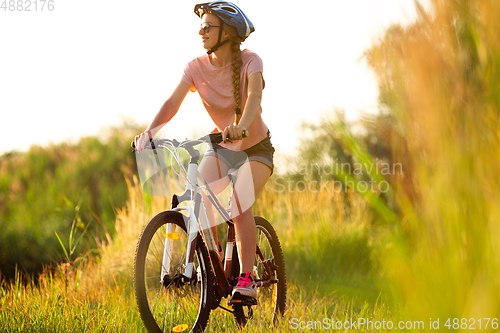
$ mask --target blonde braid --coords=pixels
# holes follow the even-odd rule
[[[240,48],[241,41],[235,39],[231,41],[232,57],[232,71],[233,89],[235,112],[240,109],[241,100],[240,91],[240,72],[242,65],[241,51]],[[240,114],[236,113],[235,118],[235,124],[237,125],[241,118],[241,109]]]

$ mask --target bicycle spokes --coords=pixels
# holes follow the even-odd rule
[[[169,212],[170,219],[161,216],[151,221],[144,231],[139,242],[136,257],[136,294],[141,316],[148,330],[165,332],[176,331],[181,332],[189,328],[195,330],[205,327],[211,309],[204,306],[210,301],[211,291],[211,279],[207,269],[209,264],[208,255],[204,247],[197,246],[193,262],[195,268],[189,277],[185,276],[186,250],[189,238],[185,230],[182,213]]]

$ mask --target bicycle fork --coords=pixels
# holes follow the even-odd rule
[[[186,182],[186,192],[180,197],[174,194],[172,198],[171,211],[177,211],[175,212],[186,211],[188,214],[188,219],[185,219],[186,225],[186,230],[188,237],[184,270],[183,274],[179,278],[181,283],[186,283],[192,280],[194,255],[196,248],[196,243],[199,225],[197,215],[198,215],[201,199],[201,194],[197,193],[194,195],[195,207],[189,206],[178,207],[179,202],[180,202],[192,199],[194,187],[192,185],[196,180],[196,169],[197,165],[195,160],[190,161],[188,168],[188,179]],[[173,241],[179,236],[172,232],[172,225],[168,223],[165,237],[166,237],[163,254],[161,274],[160,277],[162,283],[164,282],[170,268],[173,246]],[[182,272],[175,272],[175,275]],[[201,220],[203,226],[203,220]]]
[[[187,211],[189,218],[187,221],[186,230],[188,235],[188,239],[186,251],[186,255],[183,275],[180,282],[185,283],[191,280],[194,268],[193,270],[194,253],[196,248],[196,243],[199,225],[194,213],[194,208],[187,206],[189,207],[177,207],[172,209],[172,211],[180,212],[181,211]],[[162,282],[163,282],[169,270],[173,251],[173,242],[177,239],[178,235],[172,231],[172,224],[168,224],[166,230],[166,238],[164,246],[161,275],[160,277]],[[179,271],[174,273],[180,273]]]
[[[169,254],[173,253],[172,252],[173,245],[171,237],[172,233],[172,224],[168,224],[167,226],[166,235],[165,234],[166,239],[164,247],[162,266],[160,278],[161,282],[163,282],[166,274],[168,273],[168,269],[170,265],[171,258]]]

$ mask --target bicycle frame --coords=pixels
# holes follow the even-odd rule
[[[177,141],[165,140],[161,140],[161,143],[156,147],[167,148],[161,144],[166,143],[176,148],[185,148],[191,157],[187,172],[184,173],[185,181],[185,192],[181,196],[174,194],[172,197],[171,210],[178,212],[185,211],[187,214],[187,223],[186,227],[189,239],[186,251],[187,254],[183,276],[180,281],[185,282],[190,280],[194,270],[193,263],[198,231],[202,235],[208,250],[215,275],[222,294],[229,294],[232,288],[229,283],[228,279],[231,269],[231,265],[235,234],[234,231],[234,226],[230,216],[206,182],[201,177],[198,177],[198,170],[199,152],[193,146],[204,141],[195,140],[179,143]],[[212,232],[210,221],[208,217],[201,193],[205,188],[207,196],[218,212],[224,219],[229,226],[225,257],[225,266],[223,269],[221,260],[219,256],[217,243]],[[166,232],[166,238],[162,262],[161,282],[163,282],[170,265],[170,259],[169,252],[171,252],[173,243],[171,225],[168,225]],[[192,203],[187,206],[178,206],[182,201],[189,201]],[[174,156],[179,165],[181,165],[178,156]],[[180,171],[183,172],[182,166]]]
[[[198,172],[199,151],[192,147],[205,141],[198,140],[190,140],[180,143],[175,140],[161,140],[161,143],[167,143],[178,149],[182,147],[187,150],[191,158],[188,165],[188,171],[184,172],[185,180],[185,192],[181,195],[172,195],[171,210],[177,212],[186,211],[188,216],[186,227],[189,239],[187,245],[185,267],[181,282],[190,282],[194,269],[193,264],[198,232],[202,235],[210,256],[212,268],[219,288],[219,295],[224,297],[230,294],[233,288],[228,279],[231,272],[233,250],[235,243],[235,233],[234,224],[229,214],[205,181]],[[227,239],[224,263],[224,268],[218,253],[218,245],[214,237],[201,192],[205,190],[208,198],[216,210],[228,225]],[[173,239],[168,235],[172,235],[171,224],[167,228],[162,264],[161,281],[163,282],[170,264],[170,258],[169,254],[172,250]],[[259,248],[257,246],[256,253],[271,277],[272,263],[266,262]],[[268,281],[256,281],[257,286],[266,286],[275,282],[270,280]],[[191,201],[191,206],[178,206],[183,201]],[[177,154],[176,161],[181,165]],[[181,172],[186,170],[181,166]],[[160,144],[159,147],[166,148]]]
[[[234,242],[234,226],[232,221],[220,202],[207,185],[208,196],[216,209],[225,219],[229,225],[225,257],[225,267],[223,268],[218,252],[217,242],[215,240],[208,217],[203,199],[200,192],[200,188],[194,190],[194,208],[191,206],[177,206],[176,201],[180,202],[185,195],[192,196],[191,190],[188,189],[184,195],[179,197],[174,194],[172,202],[172,211],[188,211],[189,223],[188,231],[189,239],[186,252],[189,254],[186,258],[186,262],[184,276],[188,277],[192,276],[193,269],[194,251],[196,247],[197,235],[199,231],[204,240],[208,250],[215,275],[219,286],[225,293],[229,293],[231,288],[229,284],[228,279],[231,268],[232,257]],[[165,249],[168,250],[169,245],[165,244]],[[168,253],[164,252],[164,257],[168,257]]]

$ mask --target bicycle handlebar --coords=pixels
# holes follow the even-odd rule
[[[198,144],[202,142],[217,144],[223,141],[222,135],[222,131],[217,133],[212,133],[200,138],[197,140],[190,140],[195,144],[193,145]],[[172,141],[168,140],[172,143],[177,147],[183,143],[184,142],[181,143],[175,140]],[[242,132],[242,137],[248,137],[249,134],[247,129]],[[135,149],[135,140],[131,142],[131,147]],[[150,139],[150,143],[153,143],[152,149],[156,148],[153,142],[153,139]],[[229,142],[232,142],[228,135],[226,138]],[[202,141],[198,143],[195,142],[198,141]]]
[[[222,134],[222,132],[217,132],[219,133],[212,133],[199,139],[197,139],[208,143],[213,143],[217,144],[223,141]],[[248,137],[248,133],[249,134],[247,130],[244,130],[242,133],[242,137]],[[232,142],[228,134],[226,138],[229,142]]]

